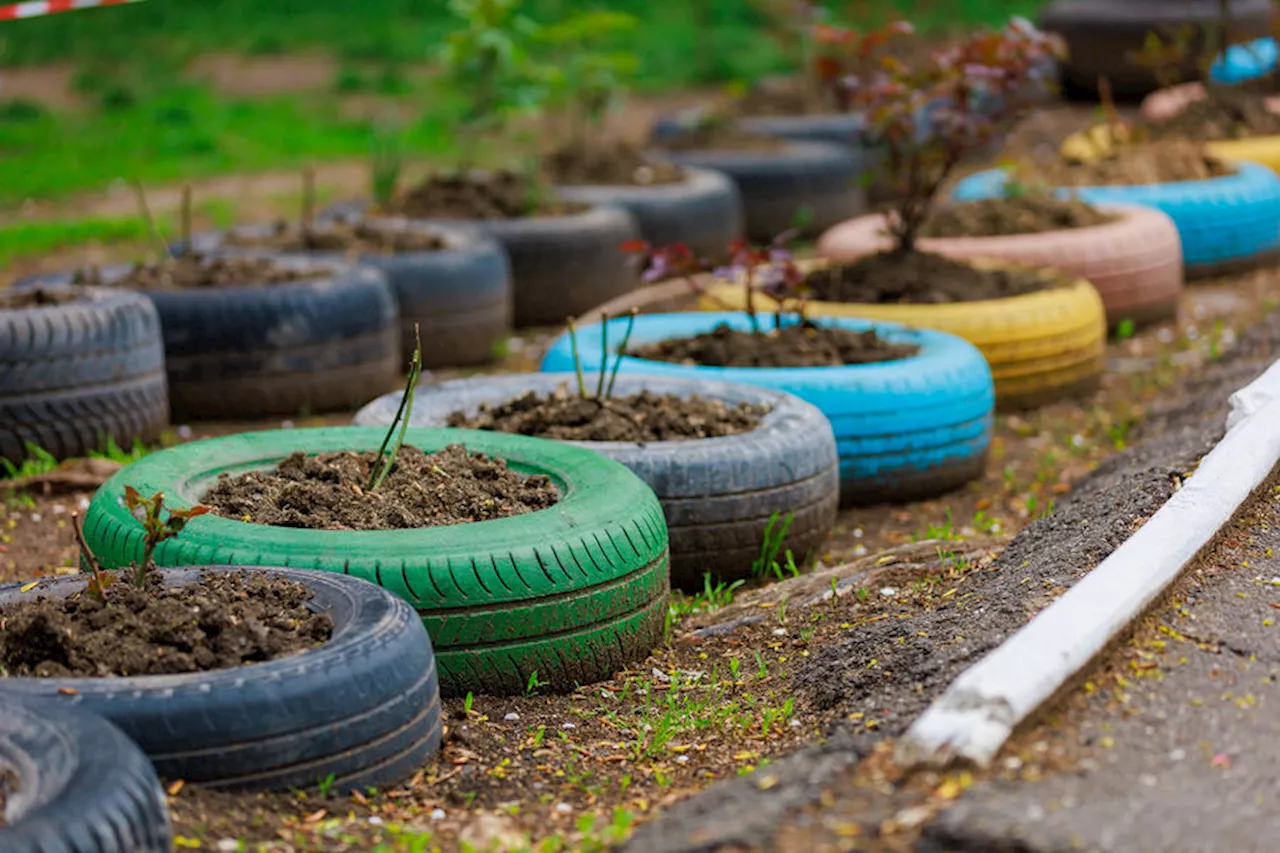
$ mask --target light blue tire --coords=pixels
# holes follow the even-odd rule
[[[817,406],[830,420],[838,444],[841,504],[873,504],[921,499],[947,492],[983,474],[993,426],[994,386],[990,369],[978,350],[960,338],[945,333],[857,319],[825,318],[819,322],[857,331],[873,328],[889,341],[916,344],[921,351],[913,357],[891,362],[823,368],[724,368],[686,365],[623,357],[619,373],[685,377],[746,384],[788,392]],[[723,323],[737,330],[750,330],[749,319],[742,313],[699,312],[637,316],[629,347],[708,332]],[[578,351],[584,371],[596,370],[605,356],[600,344],[599,323],[577,330]],[[572,346],[566,333],[552,343],[541,365],[543,372],[573,372]],[[608,340],[620,342],[629,318],[610,320]],[[611,343],[611,359],[618,344]]]
[[[1269,168],[1255,163],[1240,162],[1235,174],[1208,180],[1144,185],[1059,188],[1056,192],[1063,197],[1074,194],[1088,203],[1140,204],[1161,210],[1174,220],[1181,238],[1187,275],[1192,277],[1218,274],[1252,268],[1275,259],[1280,247],[1280,177]],[[1002,196],[1007,178],[1005,171],[997,169],[976,173],[959,182],[951,194],[955,201],[963,202]]]
[[[1213,83],[1232,85],[1261,77],[1275,70],[1280,59],[1280,48],[1274,38],[1266,37],[1242,44],[1231,45],[1225,52],[1216,59],[1211,69],[1210,78]]]

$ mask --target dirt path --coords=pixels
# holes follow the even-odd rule
[[[950,804],[972,780],[962,774],[924,774],[902,779],[887,760],[894,739],[961,671],[997,645],[1117,547],[1173,493],[1177,483],[1222,434],[1228,394],[1280,356],[1280,313],[1273,313],[1243,336],[1239,346],[1220,363],[1209,366],[1172,404],[1141,425],[1142,441],[1080,480],[1051,516],[1028,525],[986,570],[972,575],[960,596],[930,609],[890,609],[890,618],[814,655],[795,684],[820,707],[840,709],[840,721],[816,744],[770,767],[775,783],[763,788],[759,775],[723,784],[676,806],[659,819],[641,827],[625,849],[633,853],[716,850],[724,847],[797,851],[951,849],[913,847],[921,827]],[[1069,793],[1084,803],[1083,784],[1063,775],[1055,788],[1025,787],[1005,805],[1009,789],[993,789],[959,818],[943,817],[929,831],[944,840],[953,820],[976,840],[963,850],[1004,851],[1076,849],[1067,842],[1085,826],[1099,833],[1126,820],[1112,786],[1088,795],[1095,811],[1043,822],[1037,836],[1044,846],[1000,845],[980,828],[999,818],[1014,838],[1032,805],[1045,812]],[[1070,763],[1071,745],[1058,724],[1018,737],[999,766],[1030,781]],[[1234,686],[1225,685],[1213,696],[1225,715],[1245,712],[1233,702],[1251,695],[1261,708],[1267,693],[1259,681],[1269,673],[1266,664],[1255,667]],[[1268,600],[1249,602],[1250,633],[1229,644],[1264,659],[1270,646],[1252,640]],[[1210,797],[1208,781],[1178,801],[1211,803],[1223,797],[1244,798],[1240,789],[1219,786]],[[1241,584],[1217,600],[1232,600],[1246,586],[1254,600],[1265,590],[1252,577],[1274,574],[1262,567],[1239,574]],[[1159,734],[1138,738],[1127,765],[1133,776],[1144,773],[1142,742],[1164,748]],[[1194,728],[1166,727],[1194,745],[1185,753],[1198,756],[1196,741],[1212,741],[1207,724]],[[1201,636],[1218,646],[1224,617],[1216,617]],[[1149,840],[1145,845],[1100,847],[1107,850],[1170,850]],[[1239,751],[1243,742],[1239,725],[1220,742]],[[1127,723],[1133,733],[1156,724],[1149,718]],[[1092,731],[1095,737],[1109,721],[1100,716]],[[1254,808],[1252,790],[1240,809]],[[1112,711],[1118,721],[1126,711],[1119,706]],[[1239,661],[1234,653],[1227,661],[1233,669]],[[1269,727],[1256,732],[1265,741]]]

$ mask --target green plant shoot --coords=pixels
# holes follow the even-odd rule
[[[418,325],[414,324],[415,348],[410,363],[405,389],[395,416],[379,449],[370,473],[370,478],[366,491],[373,492],[380,487],[393,468],[399,452],[402,447],[411,416],[414,395],[422,370],[421,344]],[[388,454],[387,449],[394,435],[396,439]]]
[[[200,504],[183,510],[164,507],[164,493],[158,492],[144,499],[134,487],[126,485],[124,491],[125,507],[144,527],[144,546],[143,559],[134,565],[136,586],[143,587],[148,573],[154,566],[153,556],[156,549],[163,541],[178,536],[191,519],[211,512],[213,508]],[[160,517],[162,512],[166,513],[165,518]]]

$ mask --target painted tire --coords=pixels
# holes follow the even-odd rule
[[[638,277],[628,257],[619,250],[620,245],[641,235],[632,214],[617,206],[601,205],[570,215],[501,220],[410,220],[432,224],[472,228],[496,240],[508,255],[512,278],[513,322],[516,328],[557,325],[599,303],[628,292],[638,284]],[[323,216],[364,216],[371,205],[367,199],[336,204],[324,211]]]
[[[760,425],[750,433],[700,440],[652,442],[569,442],[618,460],[648,484],[661,500],[670,535],[672,585],[701,592],[705,573],[724,581],[750,577],[752,564],[760,552],[763,532],[775,512],[783,517],[794,512],[783,549],[791,549],[798,560],[821,546],[835,520],[839,489],[838,458],[834,436],[826,417],[815,407],[793,396],[755,387],[699,380],[620,375],[614,390],[618,397],[645,391],[719,399],[735,405],[744,402],[772,406]],[[551,393],[562,383],[575,384],[573,374],[541,374],[506,375],[453,381],[422,387],[414,397],[413,426],[445,426],[449,415],[461,409],[473,415],[481,403],[499,404],[529,391]],[[386,427],[392,422],[403,392],[396,392],[379,398],[356,413],[356,425]]]
[[[1250,269],[1271,262],[1280,250],[1280,176],[1264,166],[1248,162],[1239,162],[1235,174],[1209,180],[1133,186],[1100,186],[1060,188],[1056,191],[1062,198],[1073,194],[1092,204],[1135,204],[1153,207],[1167,214],[1177,226],[1182,244],[1185,270],[1188,277],[1216,275],[1230,271]],[[999,196],[1003,191],[1007,176],[1000,170],[988,170],[970,176],[957,183],[952,195],[955,201],[968,201]]]
[[[423,367],[432,368],[481,365],[493,360],[495,349],[509,335],[512,325],[511,270],[504,250],[493,240],[466,228],[425,225],[404,220],[382,220],[380,224],[436,234],[445,241],[445,247],[437,251],[362,254],[355,257],[356,263],[382,271],[395,295],[399,313],[401,364],[407,366],[413,354],[415,324],[421,333]],[[197,251],[235,253],[246,251],[226,242],[226,234],[214,233],[193,237],[192,244]],[[347,261],[349,256],[336,252],[294,252],[283,255],[332,263]],[[273,231],[271,224],[236,227],[233,232],[249,236],[265,236]]]
[[[911,500],[940,494],[982,475],[993,424],[994,389],[989,368],[978,350],[958,337],[934,331],[909,329],[893,324],[838,318],[830,323],[853,331],[874,328],[889,340],[919,345],[922,351],[909,359],[877,364],[816,368],[719,368],[666,363],[627,357],[621,359],[621,373],[735,382],[789,392],[817,406],[830,419],[836,438],[840,462],[841,502],[868,504]],[[748,318],[740,313],[693,312],[638,316],[631,341],[636,345],[708,332],[722,323],[739,330],[750,329]],[[597,370],[604,356],[599,344],[599,330],[594,326],[578,330],[579,353],[585,370]],[[573,371],[572,349],[566,334],[551,344],[542,364],[543,372]],[[609,340],[619,341],[629,318],[611,321]]]
[[[36,445],[60,459],[87,454],[109,437],[126,449],[136,440],[153,441],[169,423],[169,405],[160,322],[155,308],[143,295],[86,287],[84,302],[0,311],[0,459],[19,465],[27,456],[27,443]]]
[[[308,568],[353,575],[378,584],[407,600],[419,613],[434,646],[442,695],[523,693],[533,672],[550,689],[566,691],[611,676],[628,664],[644,659],[662,639],[669,587],[668,538],[660,504],[650,489],[622,465],[588,450],[551,441],[479,431],[415,428],[407,433],[406,443],[432,452],[453,443],[508,460],[513,469],[550,476],[564,496],[553,508],[520,516],[455,526],[387,531],[321,531],[264,526],[208,515],[194,519],[178,538],[162,543],[155,555],[159,565],[230,564]],[[96,494],[86,515],[86,536],[105,566],[123,566],[140,555],[140,528],[118,501],[127,482],[146,494],[162,490],[175,506],[194,506],[222,471],[237,473],[270,466],[294,452],[377,451],[386,432],[380,428],[336,427],[247,433],[185,444],[154,453],[116,473]]]
[[[271,569],[312,589],[314,607],[333,616],[335,631],[329,642],[284,658],[216,671],[116,678],[7,678],[1,690],[78,706],[110,720],[144,750],[162,779],[187,781],[215,788],[283,790],[323,786],[330,775],[334,793],[393,784],[413,775],[440,746],[442,729],[440,699],[431,644],[411,608],[392,594],[353,578],[319,572]],[[87,515],[86,537],[105,565],[117,566],[141,557],[141,526],[102,510],[100,490]],[[85,576],[44,579],[33,589],[17,583],[0,586],[0,606],[35,597],[62,598],[82,592]],[[164,570],[167,584],[193,583],[203,572],[228,570],[222,566]],[[119,494],[122,482],[117,478],[111,494]]]
[[[1218,21],[1218,0],[1124,0],[1055,0],[1042,10],[1038,23],[1040,29],[1057,34],[1065,41],[1068,57],[1060,62],[1061,82],[1069,92],[1096,96],[1099,77],[1107,77],[1116,98],[1141,98],[1161,86],[1152,72],[1128,61],[1131,52],[1140,50],[1148,33],[1166,31],[1190,24],[1197,29],[1188,60],[1177,69],[1183,80],[1199,76],[1194,58],[1203,51],[1205,29]],[[1270,0],[1229,0],[1235,39],[1250,39],[1270,35]]]
[[[118,729],[100,717],[50,701],[31,701],[8,692],[0,692],[0,762],[18,775],[18,788],[8,793],[4,826],[0,826],[0,850],[12,853],[166,853],[172,849],[172,832],[164,791],[146,755]]]
[[[1280,59],[1280,50],[1275,39],[1268,36],[1247,43],[1232,45],[1214,62],[1210,72],[1210,79],[1214,82],[1224,84],[1236,84],[1261,77],[1275,70]]]
[[[866,208],[866,192],[859,181],[863,170],[851,149],[827,143],[813,142],[787,142],[777,149],[765,151],[741,151],[706,149],[656,151],[654,155],[680,166],[716,170],[729,176],[738,187],[744,204],[746,236],[755,241],[766,241],[793,227],[798,214],[807,209],[812,215],[802,233],[816,235],[838,222],[859,214]]]
[[[723,256],[730,243],[743,235],[745,227],[745,215],[742,198],[735,183],[726,175],[712,170],[691,168],[686,171],[686,181],[648,186],[561,185],[556,188],[557,195],[567,200],[596,205],[608,204],[623,208],[633,216],[644,239],[655,246],[683,243],[700,257],[715,258]]]
[[[1174,318],[1184,282],[1181,245],[1176,226],[1168,216],[1155,209],[1129,205],[1108,205],[1103,208],[1124,218],[1099,226],[1042,233],[989,237],[923,238],[918,245],[922,250],[964,260],[988,258],[1023,266],[1055,268],[1090,282],[1101,296],[1109,325],[1113,327],[1126,319],[1140,325]],[[818,244],[819,255],[836,260],[851,260],[892,247],[891,242],[883,233],[885,218],[877,214],[845,222],[824,234]],[[1001,370],[993,363],[999,397]],[[1014,323],[1006,331],[1027,331]],[[964,336],[958,329],[937,326]],[[984,350],[984,343],[968,338]]]
[[[351,407],[366,399],[373,388],[394,388],[399,374],[400,339],[395,298],[382,272],[364,267],[321,265],[306,259],[276,258],[280,263],[301,268],[316,267],[315,277],[267,285],[202,289],[138,291],[156,306],[163,335],[170,404],[174,420],[298,415],[300,411],[318,412]],[[73,272],[26,279],[17,286],[69,283]],[[117,280],[132,268],[129,264],[102,268],[105,281]]]
[[[1280,172],[1280,135],[1268,135],[1241,139],[1211,141],[1206,143],[1206,149],[1210,154],[1227,160],[1259,163],[1276,172]],[[1195,102],[1205,98],[1205,87],[1199,83],[1189,83],[1158,90],[1143,100],[1141,108],[1144,117],[1153,122],[1170,119]],[[1280,113],[1280,97],[1273,100],[1273,109]]]

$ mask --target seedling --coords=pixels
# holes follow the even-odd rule
[[[140,180],[134,180],[134,188],[139,210],[142,215],[150,237],[157,250],[157,257],[162,258],[172,258],[170,250],[160,231],[150,208],[143,185]]]
[[[411,417],[414,395],[422,370],[421,345],[418,324],[414,324],[415,348],[411,359],[405,389],[395,416],[381,445],[370,471],[370,478],[365,492],[374,492],[380,487],[394,466],[396,458],[402,446]],[[394,435],[395,439],[389,454],[387,449]]]
[[[914,32],[910,25],[900,21],[858,36],[854,50],[863,66],[875,70],[847,82],[852,104],[866,111],[870,133],[887,149],[887,169],[899,192],[888,220],[888,233],[894,242],[893,253],[904,254],[914,252],[919,235],[930,215],[942,187],[967,156],[1008,133],[1028,107],[1022,94],[1036,66],[1055,51],[1052,40],[1017,18],[999,32],[984,32],[969,36],[952,47],[934,50],[925,62],[909,66],[891,56],[877,56],[885,46]]]
[[[399,127],[390,119],[384,119],[375,125],[372,132],[370,144],[370,168],[372,197],[376,205],[382,209],[388,209],[395,195],[403,165],[403,139]]]
[[[766,525],[763,535],[759,555],[752,563],[752,575],[759,578],[771,570],[780,581],[786,577],[777,559],[795,515],[794,511],[788,512],[784,518],[779,511],[774,511]],[[789,576],[796,576],[799,572],[790,551],[785,554]]]
[[[101,602],[106,603],[106,590],[112,578],[103,574],[95,555],[89,547],[83,535],[79,513],[72,513],[72,524],[74,533],[81,552],[88,563],[92,574],[92,579],[88,585],[87,591]]]
[[[144,526],[143,559],[134,565],[135,574],[134,583],[139,588],[144,587],[148,573],[155,567],[153,556],[156,549],[162,542],[179,535],[191,519],[211,512],[213,508],[200,504],[184,509],[174,509],[165,506],[162,491],[145,498],[132,486],[126,485],[124,489],[124,502],[131,515]],[[91,567],[93,562],[90,555]]]
[[[526,696],[532,696],[541,687],[546,686],[539,680],[537,671],[535,669],[530,675],[526,684],[525,693]]]
[[[626,86],[639,68],[639,59],[634,52],[602,50],[599,44],[612,36],[629,32],[640,23],[635,16],[626,13],[606,10],[590,10],[575,15],[545,28],[540,35],[551,48],[556,61],[548,66],[555,86],[569,105],[571,116],[572,140],[576,147],[585,148],[597,137],[609,110],[619,101]]]
[[[602,407],[606,407],[611,398],[618,373],[633,331],[638,310],[634,308],[628,314],[628,323],[613,361],[612,369],[609,368],[608,329],[611,317],[606,313],[602,313],[600,325],[601,349],[604,355],[599,368],[594,395],[588,392],[578,348],[576,320],[568,317],[566,324],[570,341],[579,398],[586,400],[593,400]]]

